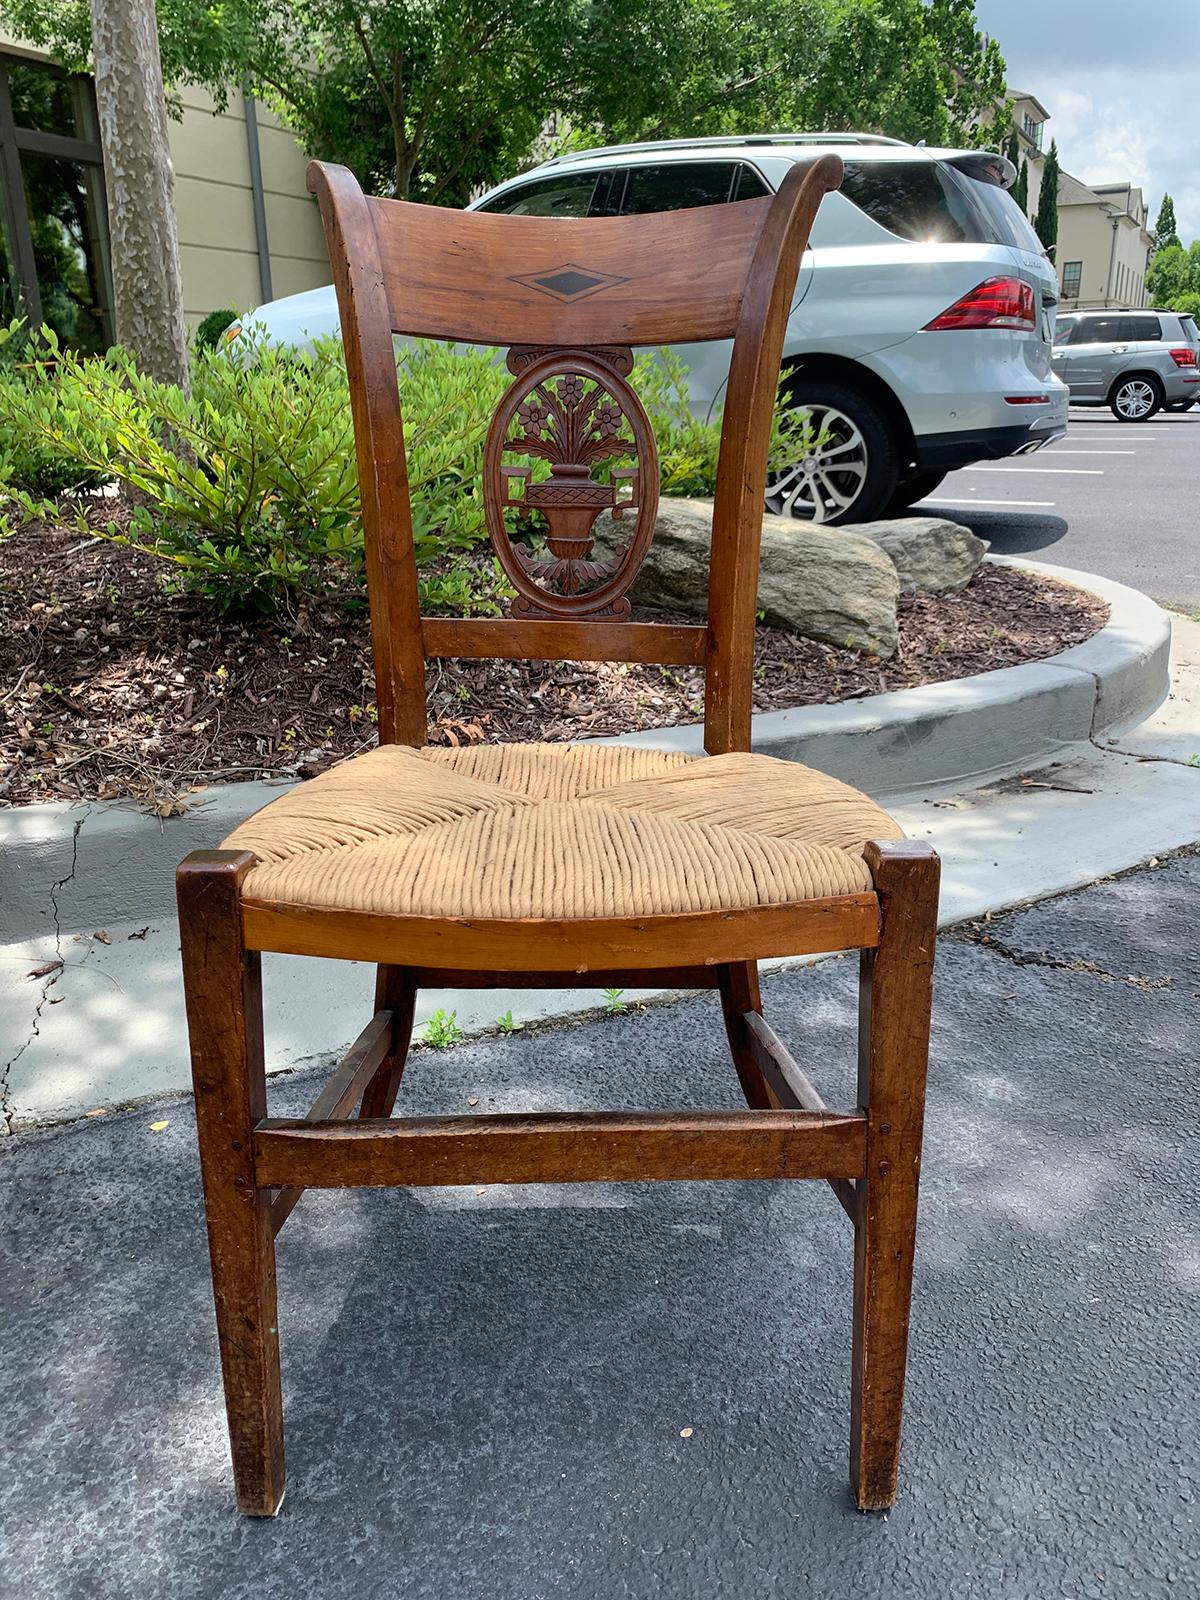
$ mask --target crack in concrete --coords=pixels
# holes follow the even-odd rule
[[[1056,956],[1049,952],[1031,953],[1017,950],[988,932],[982,931],[982,925],[974,924],[968,929],[957,931],[956,936],[964,942],[968,942],[990,951],[1018,966],[1033,966],[1065,971],[1086,973],[1104,982],[1123,983],[1143,991],[1163,990],[1174,985],[1174,976],[1152,977],[1142,975],[1113,973],[1082,957],[1069,958]]]
[[[1192,756],[1188,758],[1149,754],[1121,747],[1115,744],[1102,743],[1091,735],[1089,741],[1100,753],[1108,755],[1121,755],[1135,760],[1139,762],[1169,764],[1192,770],[1200,770],[1200,749]]]
[[[9,1088],[11,1071],[40,1034],[41,1018],[49,999],[51,989],[61,976],[66,964],[62,952],[62,932],[58,893],[76,876],[79,835],[92,810],[89,805],[83,815],[76,820],[73,826],[70,870],[65,876],[51,885],[49,893],[50,908],[54,931],[54,958],[57,964],[41,981],[40,991],[32,1014],[30,1031],[24,1042],[0,1069],[0,1137],[13,1134],[14,1113]]]

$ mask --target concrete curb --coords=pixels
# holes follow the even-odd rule
[[[966,782],[1042,763],[1063,746],[1126,727],[1150,714],[1167,697],[1170,620],[1163,610],[1135,590],[1091,575],[1028,561],[992,558],[1083,587],[1109,601],[1111,620],[1094,638],[1053,658],[938,685],[892,692],[853,702],[763,713],[754,719],[754,748],[762,753],[805,762],[880,797],[895,798],[938,784]],[[178,861],[192,849],[213,848],[235,825],[287,787],[288,780],[212,787],[184,816],[163,821],[145,816],[128,802],[33,806],[0,813],[0,852],[5,866],[0,901],[0,944],[62,930],[96,930],[111,923],[158,919],[173,914],[173,875]],[[700,752],[701,728],[690,726],[623,735],[614,741]]]

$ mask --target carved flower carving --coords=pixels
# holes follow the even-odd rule
[[[623,411],[614,401],[606,400],[599,405],[595,412],[595,427],[600,436],[607,439],[615,437],[622,427],[625,420]]]
[[[535,435],[541,432],[548,419],[548,412],[543,402],[534,397],[529,397],[518,408],[517,414],[520,421],[527,432]]]
[[[575,375],[569,375],[561,380],[558,386],[558,395],[563,404],[567,406],[577,406],[583,398],[584,387],[582,379]]]

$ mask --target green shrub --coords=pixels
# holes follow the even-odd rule
[[[18,519],[63,518],[70,513],[45,497],[113,478],[131,492],[127,519],[100,527],[75,507],[76,521],[173,563],[179,580],[221,608],[273,613],[311,595],[362,600],[363,558],[359,494],[343,351],[338,340],[326,340],[305,354],[262,345],[241,360],[199,345],[193,353],[191,394],[145,376],[125,350],[90,359],[62,349],[51,331],[44,329],[36,354],[0,380],[0,489]],[[424,603],[432,610],[493,613],[506,589],[495,563],[453,556],[485,545],[487,536],[480,476],[486,428],[510,380],[494,352],[415,341],[398,354],[415,542]],[[688,411],[686,369],[671,352],[639,356],[633,376],[658,437],[664,494],[707,494],[714,487],[721,418],[699,421]],[[776,465],[805,446],[807,427],[788,414],[777,418],[773,454]]]
[[[0,431],[0,499],[15,486],[34,496],[54,496],[90,488],[103,481],[103,476],[80,462],[75,453],[65,452],[39,428],[27,426],[22,418],[27,402],[27,391],[38,364],[38,354],[26,334],[24,324],[18,319],[0,330],[0,418],[4,424]]]
[[[214,310],[203,318],[196,329],[193,338],[194,349],[214,350],[218,348],[222,333],[237,319],[238,313],[232,309]]]

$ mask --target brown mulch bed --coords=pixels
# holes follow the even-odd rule
[[[198,598],[163,592],[163,564],[122,546],[82,539],[76,530],[30,527],[0,542],[0,805],[133,796],[163,816],[185,807],[191,786],[280,775],[309,775],[376,742],[367,618],[326,607],[272,623],[224,620]],[[1104,603],[1074,589],[1010,569],[988,566],[961,594],[902,598],[898,650],[888,662],[770,628],[758,629],[755,702],[760,710],[834,701],[947,680],[1052,655],[1091,636],[1107,619]],[[703,676],[693,669],[596,664],[431,661],[428,670],[431,742],[561,740],[700,720]]]

